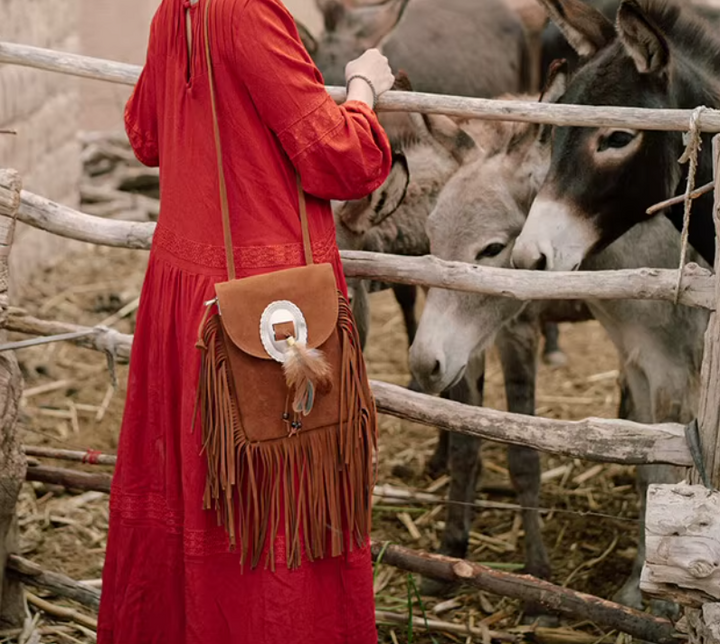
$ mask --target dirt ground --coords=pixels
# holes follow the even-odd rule
[[[629,571],[637,539],[637,506],[632,468],[543,456],[544,480],[541,505],[550,512],[543,514],[545,540],[551,554],[554,582],[610,598]],[[113,394],[105,356],[66,343],[22,350],[19,355],[26,380],[21,421],[23,442],[80,450],[115,451],[123,408],[127,367],[118,366],[119,389]],[[30,482],[24,486],[20,507],[21,554],[45,567],[96,584],[101,575],[108,522],[107,496],[101,493],[70,494],[64,489]],[[133,332],[133,312],[120,320],[107,319],[139,296],[146,260],[144,252],[94,247],[69,259],[42,277],[19,305],[40,317],[89,324],[109,323],[123,332]],[[538,415],[576,420],[588,416],[615,417],[618,403],[616,353],[596,322],[561,326],[561,345],[569,357],[568,365],[557,369],[541,365],[537,398]],[[407,574],[380,564],[376,571],[377,608],[396,613],[406,613],[410,597],[417,615],[424,609],[429,618],[507,631],[519,625],[522,615],[519,603],[473,591],[459,593],[453,602],[412,598]],[[443,496],[447,480],[431,481],[424,473],[424,465],[435,444],[436,430],[391,418],[382,418],[380,442],[380,483],[413,490],[430,490]],[[399,309],[389,291],[372,295],[372,329],[366,354],[371,377],[399,384],[408,383],[407,344]],[[472,532],[470,559],[514,570],[523,563],[523,538],[517,510],[485,509],[477,513]],[[378,499],[375,508],[374,538],[430,550],[438,545],[443,519],[443,505],[396,507]],[[503,447],[486,442],[482,449],[484,472],[478,488],[479,500],[513,504]],[[466,635],[408,633],[407,625],[379,625],[380,642],[466,642]],[[505,407],[502,375],[495,351],[490,353],[486,381],[486,405],[501,409]],[[66,623],[62,631],[43,615],[44,642],[93,641]],[[585,637],[563,641],[599,641],[604,634],[590,623],[564,624],[587,633]],[[44,461],[48,464],[97,471],[111,468]],[[0,638],[0,642],[16,642],[16,637]],[[408,527],[411,522],[418,531],[413,535]]]

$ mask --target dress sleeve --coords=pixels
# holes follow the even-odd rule
[[[124,116],[125,129],[134,152],[139,161],[147,166],[155,167],[159,166],[158,129],[158,122],[157,89],[154,76],[152,50],[153,44],[154,22],[153,20],[146,63],[140,75],[137,83],[125,107]]]
[[[390,143],[373,110],[360,101],[349,101],[341,106],[337,106],[325,89],[322,76],[302,44],[294,20],[279,0],[249,0],[233,15],[233,67],[245,85],[262,120],[275,134],[300,175],[304,190],[320,198],[345,200],[361,198],[378,188],[388,176],[392,160]]]

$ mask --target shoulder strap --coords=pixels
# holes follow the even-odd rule
[[[209,12],[211,0],[207,0],[204,17],[204,31],[205,49],[208,71],[208,75],[215,144],[217,156],[221,210],[223,226],[224,241],[226,252],[228,277],[231,281],[236,277],[232,236],[230,223],[229,206],[222,155],[219,126],[217,113],[216,96],[213,70],[210,47],[209,28]],[[295,170],[299,201],[299,207],[304,253],[306,264],[310,265],[314,263],[311,244],[304,191],[303,191],[299,174]]]

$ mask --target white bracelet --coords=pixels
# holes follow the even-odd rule
[[[346,82],[346,88],[349,92],[349,87],[352,80],[356,79],[360,79],[366,82],[370,88],[372,92],[373,96],[373,102],[372,109],[375,110],[378,100],[378,96],[376,91],[374,85],[370,79],[363,75],[355,74],[348,78]]]

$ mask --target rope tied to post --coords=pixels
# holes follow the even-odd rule
[[[681,250],[677,281],[675,291],[674,303],[678,305],[686,259],[689,236],[689,227],[692,208],[699,152],[702,147],[700,120],[702,115],[708,108],[704,106],[698,106],[693,111],[690,119],[689,130],[683,134],[683,142],[686,147],[678,162],[682,164],[688,163],[688,174],[683,201],[684,205],[683,224],[681,239]]]

